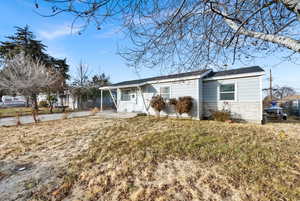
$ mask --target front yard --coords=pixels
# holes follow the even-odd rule
[[[130,119],[105,119],[98,117],[88,117],[40,123],[15,127],[0,128],[0,200],[122,200],[231,200],[235,201],[244,200],[258,201],[271,200],[300,200],[300,128],[300,124],[271,124],[264,126],[249,124],[232,124],[209,121],[201,121],[183,120],[147,117],[138,117]]]

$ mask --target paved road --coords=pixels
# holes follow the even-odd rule
[[[131,118],[136,116],[138,114],[134,113],[119,113],[112,111],[103,111],[105,112],[100,112],[95,115],[101,117],[106,118]],[[57,120],[62,119],[65,114],[61,113],[58,113],[54,114],[49,114],[39,115],[38,117],[41,122],[46,121]],[[0,118],[0,126],[11,126],[16,125],[16,121],[17,122],[15,117],[10,117],[6,118]],[[91,113],[90,111],[84,111],[80,112],[76,112],[68,113],[68,114],[67,118],[82,117],[88,116],[92,114]],[[34,122],[33,118],[30,114],[29,116],[21,116],[20,118],[21,124],[35,123]]]

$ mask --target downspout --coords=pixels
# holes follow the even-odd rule
[[[100,108],[102,109],[100,109],[102,113],[103,111],[103,90],[101,88],[100,92],[101,90],[101,104]]]

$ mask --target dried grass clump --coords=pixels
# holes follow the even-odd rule
[[[153,96],[150,103],[150,106],[156,110],[156,111],[160,112],[165,109],[166,105],[165,101],[162,96],[158,95],[157,96]]]
[[[68,119],[69,115],[69,113],[68,112],[64,112],[61,118],[63,120]]]
[[[38,117],[38,110],[34,109],[32,109],[32,116],[34,120],[35,123],[38,123],[40,121]]]
[[[93,116],[100,112],[99,108],[95,107],[91,110],[91,116]]]
[[[216,121],[219,121],[223,122],[227,121],[231,119],[231,115],[229,111],[221,110],[219,111],[213,111],[212,114],[212,119]]]
[[[184,113],[189,113],[191,110],[193,106],[193,98],[189,96],[184,96],[186,97],[179,97],[179,98],[176,104],[176,113],[177,111],[180,115]]]
[[[16,114],[16,118],[15,116],[16,120],[16,126],[20,126],[21,124],[20,118],[20,114],[18,111]]]

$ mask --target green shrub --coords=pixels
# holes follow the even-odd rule
[[[43,100],[44,101],[40,101],[39,103],[39,107],[48,107],[49,103],[48,105],[48,102]]]
[[[213,111],[212,114],[212,119],[218,121],[224,122],[231,119],[231,115],[229,111],[221,110],[219,111]]]

